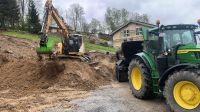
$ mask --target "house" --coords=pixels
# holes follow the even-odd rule
[[[119,48],[121,47],[121,43],[125,41],[142,41],[143,39],[142,35],[140,33],[140,28],[143,27],[152,28],[157,26],[152,24],[136,21],[129,21],[129,22],[120,27],[116,30],[111,33],[110,35],[112,38],[113,47],[115,48]]]
[[[62,29],[61,29],[56,26],[50,26],[49,29],[49,33],[52,34],[61,34],[62,33]],[[72,28],[68,26],[69,29],[68,29],[71,34],[73,32]]]
[[[50,26],[49,29],[49,33],[54,34],[61,33],[62,31],[60,28],[52,26]]]
[[[101,43],[102,41],[105,42],[110,41],[110,35],[109,34],[99,33],[97,34],[90,34],[88,37],[89,41],[92,43]]]
[[[98,34],[98,38],[109,41],[110,39],[110,35],[109,34],[99,33]]]

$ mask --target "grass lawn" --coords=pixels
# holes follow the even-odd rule
[[[9,31],[7,32],[2,32],[1,34],[14,37],[24,39],[35,41],[39,41],[39,35],[33,34],[23,32],[19,32]],[[58,37],[53,36],[49,36],[49,38],[53,40],[57,43],[61,41],[60,40]]]
[[[39,37],[38,35],[22,32],[18,32],[10,31],[6,31],[8,32],[3,32],[0,34],[10,36],[23,39],[26,39],[34,41],[39,41]],[[116,51],[116,49],[110,47],[106,47],[94,44],[88,43],[90,42],[85,42],[85,49],[88,51],[95,50],[95,51],[104,53],[106,52],[115,53]],[[49,36],[50,39],[54,40],[55,44],[56,43],[60,42],[60,39],[58,37],[54,36]]]
[[[86,42],[85,41],[85,46],[86,50],[89,50],[87,51],[93,50],[104,53],[107,52],[109,52],[113,54],[116,52],[116,49],[115,49],[111,47],[106,47],[94,44],[93,44]]]

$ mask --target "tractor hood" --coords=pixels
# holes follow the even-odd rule
[[[177,57],[180,61],[182,63],[195,63],[193,64],[197,63],[200,64],[200,45],[191,44],[187,44],[189,45],[180,46],[178,50],[177,51]]]
[[[179,47],[178,52],[181,53],[185,53],[193,51],[197,51],[198,52],[199,51],[200,53],[200,45],[191,44],[187,44],[189,45],[186,45]]]

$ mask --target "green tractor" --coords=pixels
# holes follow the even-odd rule
[[[143,35],[144,41],[130,41],[122,43],[121,49],[121,53],[117,53],[118,60],[116,64],[116,77],[119,82],[129,81],[130,87],[134,96],[140,99],[146,99],[151,98],[156,95],[163,94],[166,99],[167,104],[168,104],[172,111],[179,112],[200,112],[200,45],[198,45],[196,37],[197,33],[195,32],[198,27],[197,25],[187,24],[160,26],[158,21],[158,27],[151,29],[145,28],[141,28],[140,33]]]

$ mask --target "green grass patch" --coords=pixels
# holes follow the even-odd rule
[[[30,40],[35,41],[39,40],[39,36],[37,35],[26,33],[22,32],[18,32],[10,31],[8,32],[2,32],[3,35],[10,36],[18,38]]]
[[[39,41],[40,38],[39,35],[27,33],[25,32],[19,32],[10,31],[6,32],[2,32],[1,34],[8,36],[10,36],[18,38],[25,39],[33,41]],[[50,34],[49,39],[51,39],[56,43],[60,42],[60,38],[56,36],[51,36]]]
[[[25,32],[18,32],[12,31],[9,31],[5,32],[0,33],[3,35],[10,36],[18,38],[25,39],[33,41],[39,41],[39,35],[27,33]],[[94,44],[88,43],[90,42],[85,42],[85,49],[88,51],[95,50],[95,51],[104,53],[106,52],[115,53],[116,51],[116,49],[110,47],[106,47]],[[60,42],[61,40],[60,38],[56,36],[51,36],[50,34],[49,39],[51,39],[56,43]]]
[[[106,52],[115,53],[116,51],[117,50],[111,47],[106,47],[94,44],[92,44],[88,42],[86,42],[85,45],[86,50],[90,51],[93,50],[104,53]]]

